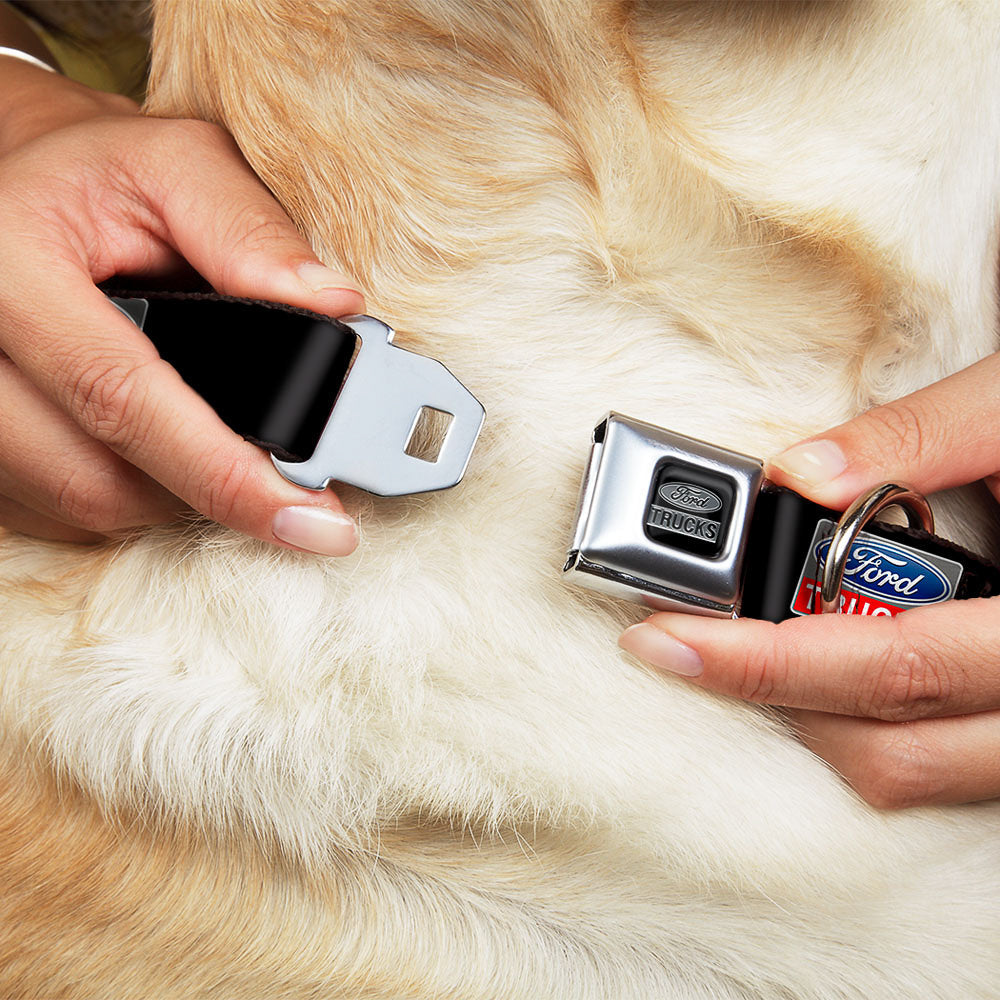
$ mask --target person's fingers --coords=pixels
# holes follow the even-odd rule
[[[248,443],[227,427],[208,404],[183,382],[175,370],[159,358],[150,341],[83,275],[66,263],[49,265],[49,274],[63,293],[26,311],[22,303],[13,303],[6,317],[8,350],[14,362],[95,440],[102,443],[209,518],[255,537],[330,555],[345,555],[356,546],[356,527],[332,492],[309,493],[284,480],[262,450]],[[26,261],[22,265],[30,271],[38,262]]]
[[[995,354],[966,369],[899,400],[871,410],[850,421],[796,445],[771,459],[765,470],[769,478],[827,506],[841,510],[870,487],[884,481],[901,482],[928,493],[991,476],[1000,471],[1000,431],[1000,354]]]
[[[282,302],[334,316],[363,312],[364,298],[352,279],[321,264],[305,239],[244,160],[234,140],[219,127],[198,121],[162,121],[150,138],[150,147],[133,165],[143,196],[152,202],[165,227],[164,239],[219,291],[236,296]],[[206,162],[201,169],[163,170],[161,163],[176,159],[177,147],[199,151]]]
[[[200,121],[124,116],[91,120],[44,135],[3,158],[0,180],[5,224],[9,228],[20,208],[34,214],[29,227],[17,227],[12,235],[45,239],[39,221],[62,237],[48,244],[48,251],[78,263],[97,283],[117,274],[149,273],[179,254],[221,293],[282,302],[334,316],[363,312],[364,299],[352,278],[324,266],[280,206],[246,163],[232,138],[219,127]],[[67,152],[73,152],[72,170],[67,170]]]
[[[46,516],[15,501],[0,493],[0,543],[3,537],[3,529],[9,529],[19,533],[49,540],[82,543],[93,543],[107,540],[103,535],[71,526]]]
[[[356,546],[356,526],[331,490],[312,494],[280,477],[264,452],[239,438],[156,352],[149,340],[96,289],[92,281],[148,268],[180,250],[224,292],[283,301],[332,315],[361,308],[364,301],[347,279],[325,269],[219,129],[199,123],[114,119],[45,136],[3,161],[0,171],[0,214],[6,222],[0,236],[0,345],[22,372],[90,436],[148,474],[189,505],[214,520],[266,541],[331,555],[345,555]],[[88,138],[70,174],[63,174],[67,141]],[[25,195],[37,176],[46,178],[33,198]]]
[[[106,533],[128,527],[165,522],[174,519],[183,505],[163,487],[85,433],[35,387],[5,357],[0,357],[0,478],[0,493],[47,517],[93,532]]]
[[[754,702],[894,721],[965,713],[1000,708],[1000,599],[974,599],[912,609],[893,618],[829,615],[794,619],[777,624],[749,619],[733,621],[662,612],[625,631],[619,641],[622,647],[655,666],[687,677],[700,686]]]
[[[817,712],[795,710],[788,713],[801,739],[819,756],[828,762],[871,804],[881,808],[902,808],[917,805],[964,803],[1000,797],[1000,711],[899,723],[845,717]]]

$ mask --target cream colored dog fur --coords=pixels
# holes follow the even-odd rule
[[[487,406],[487,425],[465,482],[448,493],[386,501],[343,491],[363,530],[359,552],[341,561],[276,550],[206,524],[157,530],[95,550],[7,536],[0,545],[0,720],[0,994],[5,998],[433,998],[527,1000],[789,1000],[1000,997],[1000,804],[877,812],[792,737],[777,715],[655,674],[616,649],[615,638],[642,610],[566,587],[559,578],[591,427],[610,408],[759,456],[945,375],[997,349],[997,210],[1000,203],[1000,9],[988,3],[722,4],[404,0],[384,4],[282,0],[159,0],[150,111],[223,123],[325,260],[358,276],[372,312],[398,328],[398,343],[441,357]],[[980,549],[995,544],[986,510],[972,493],[937,504],[946,534]],[[906,763],[887,746],[881,781]]]

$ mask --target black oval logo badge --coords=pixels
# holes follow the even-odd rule
[[[660,485],[658,492],[661,499],[666,502],[681,509],[698,513],[711,513],[721,510],[723,504],[721,498],[711,491],[703,487],[681,482],[667,482]]]

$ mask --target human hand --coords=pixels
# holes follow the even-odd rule
[[[356,546],[356,527],[332,491],[307,492],[282,479],[265,453],[236,435],[157,353],[150,342],[94,285],[114,275],[151,276],[171,274],[192,264],[220,293],[276,301],[334,316],[363,311],[363,298],[349,278],[324,267],[222,130],[208,123],[144,118],[128,100],[97,92],[15,59],[0,59],[0,92],[12,97],[0,110],[0,524],[41,537],[86,541],[133,527],[169,521],[188,507],[246,534],[278,544],[333,555],[347,554]]]
[[[1000,598],[954,601],[906,611],[893,618],[828,615],[802,617],[776,624],[746,619],[727,621],[660,612],[622,634],[621,646],[657,667],[686,676],[697,685],[754,702],[783,706],[807,746],[834,766],[870,803],[884,808],[972,801],[1000,796]],[[885,480],[903,482],[925,493],[985,478],[994,497],[1000,500],[1000,362],[999,353],[906,398],[878,408],[780,454],[766,469],[769,478],[831,508],[842,509],[867,489]]]

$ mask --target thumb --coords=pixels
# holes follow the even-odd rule
[[[842,510],[864,491],[881,482],[897,481],[928,493],[995,475],[1000,466],[1000,354],[994,354],[970,367],[899,400],[875,408],[850,421],[792,447],[770,460],[765,470],[769,478],[827,506]],[[998,493],[995,480],[990,486]]]
[[[173,246],[218,291],[232,296],[278,301],[333,316],[364,312],[364,298],[355,282],[346,275],[323,265],[282,208],[247,164],[233,139],[222,129],[203,122],[185,121],[172,124],[184,130],[181,136],[186,163],[198,160],[198,170],[185,169],[182,181],[161,185],[158,207]],[[165,150],[159,153],[159,163],[178,163],[176,150],[171,158]],[[160,139],[167,144],[177,140],[170,132]]]

